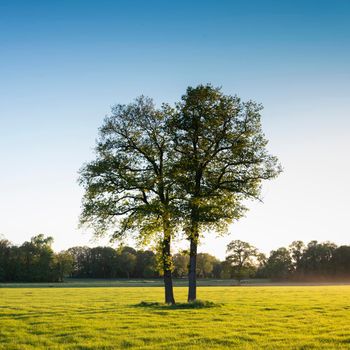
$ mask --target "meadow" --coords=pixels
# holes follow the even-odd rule
[[[163,301],[163,288],[155,287],[41,288],[0,288],[0,349],[16,349],[20,350],[35,349],[230,349],[350,349],[350,286],[339,286],[251,286],[247,287],[217,286],[199,287],[199,298],[215,303],[213,307],[196,308],[170,307],[160,304],[151,304]],[[175,287],[177,302],[185,302],[187,289],[183,287]]]

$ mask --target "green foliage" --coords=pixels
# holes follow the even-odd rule
[[[17,262],[15,266],[15,271],[14,276],[17,276],[18,280],[27,281],[25,280],[40,281],[45,281],[54,280],[55,278],[52,273],[52,266],[54,257],[54,253],[51,247],[53,241],[52,237],[45,237],[41,233],[39,235],[32,237],[30,242],[24,242],[21,246],[14,250],[14,257]]]
[[[127,251],[123,251],[120,255],[119,259],[120,259],[122,265],[127,278],[130,278],[130,274],[134,271],[136,264],[136,256],[133,254]]]
[[[169,109],[171,115],[170,124],[171,135],[173,139],[175,152],[178,156],[175,165],[174,178],[177,191],[181,198],[180,211],[183,226],[190,243],[189,286],[188,301],[196,300],[197,249],[200,236],[210,229],[222,233],[226,232],[228,225],[242,217],[246,209],[244,203],[245,199],[259,199],[262,181],[275,178],[282,171],[277,158],[269,154],[266,148],[267,140],[262,131],[260,116],[261,106],[251,101],[243,102],[236,96],[224,95],[219,88],[215,88],[210,85],[200,85],[194,88],[189,87],[182,99],[173,109]],[[242,271],[243,267],[238,270]]]
[[[11,253],[11,244],[9,241],[2,237],[0,237],[0,282],[8,280],[10,272],[9,270],[9,266],[11,259],[10,257]]]
[[[294,241],[288,249],[283,247],[270,252],[270,256],[257,274],[262,277],[267,277],[275,279],[314,280],[325,280],[346,278],[350,278],[350,269],[348,269],[350,258],[350,251],[347,246],[337,247],[334,243],[328,242],[320,243],[316,241],[310,241],[306,247],[302,241]]]
[[[217,258],[207,253],[199,253],[197,256],[197,267],[196,265],[197,271],[197,277],[204,278],[206,278],[213,277],[214,267],[219,261]]]
[[[220,278],[221,270],[221,262],[216,257],[211,255],[207,253],[199,253],[197,256],[197,262],[196,273],[197,277],[202,278]],[[187,276],[188,272],[189,260],[189,255],[187,251],[181,252],[173,255],[174,277],[183,277]]]
[[[305,249],[302,256],[299,269],[303,271],[303,274],[307,275],[316,276],[320,277],[320,276],[329,274],[332,270],[332,261],[333,255],[337,247],[334,243],[329,242],[319,243],[315,240],[310,242]]]
[[[350,246],[346,246],[345,245],[338,247],[333,253],[331,263],[332,267],[332,271],[334,275],[344,277],[348,276],[350,273]]]
[[[154,252],[147,250],[149,251],[139,250],[141,251],[137,251],[136,262],[135,271],[134,269],[135,276],[146,278],[152,278],[158,275],[158,271],[156,261],[156,257],[154,253]]]
[[[97,278],[110,278],[117,277],[118,263],[118,255],[116,250],[110,247],[95,247],[89,249],[87,257],[87,264],[89,265],[86,270],[90,276],[94,276]],[[75,270],[74,273],[78,273]]]
[[[128,278],[133,277],[138,278],[157,277],[158,273],[156,263],[156,257],[153,251],[147,250],[136,250],[133,248],[126,246],[120,246],[117,250],[110,247],[98,247],[94,248],[84,247],[74,247],[67,250],[72,257],[74,262],[73,266],[72,276],[76,278]]]
[[[80,182],[85,190],[80,220],[81,224],[92,228],[96,236],[108,234],[110,229],[114,229],[110,239],[122,239],[128,234],[133,234],[139,243],[157,242],[159,246],[161,265],[164,276],[166,302],[175,303],[173,295],[171,280],[171,242],[178,219],[174,203],[177,197],[173,184],[173,151],[170,140],[167,125],[168,116],[163,110],[156,110],[151,99],[140,97],[135,102],[128,105],[117,105],[112,110],[112,115],[106,118],[100,130],[100,136],[97,142],[96,151],[96,159],[83,167],[80,172]],[[132,256],[124,256],[124,263],[128,278],[135,262],[131,262]]]
[[[136,250],[130,247],[121,246],[118,250],[109,247],[97,247],[93,248],[85,247],[73,247],[65,251],[54,253],[51,247],[52,237],[45,238],[42,234],[32,238],[30,242],[25,242],[19,247],[13,245],[8,241],[4,239],[0,241],[0,282],[63,282],[64,278],[70,276],[82,278],[112,278],[139,277],[137,278],[155,277],[159,276],[156,265],[156,259],[155,255],[152,251]]]
[[[262,131],[260,117],[261,106],[251,101],[243,102],[236,96],[224,95],[219,88],[214,88],[210,85],[200,85],[194,88],[190,87],[172,112],[171,128],[178,157],[175,175],[177,187],[186,199],[182,205],[182,214],[187,223],[188,233],[193,236],[193,229],[200,231],[210,229],[224,231],[229,223],[240,218],[246,209],[242,201],[248,198],[255,199],[259,198],[262,181],[274,178],[282,171],[276,157],[270,155],[266,149],[267,141]]]
[[[131,247],[121,245],[117,250],[110,247],[73,247],[58,253],[53,252],[50,245],[52,240],[40,235],[19,246],[14,246],[4,238],[0,240],[0,282],[62,282],[65,277],[110,279],[111,278],[155,278],[163,275],[161,252],[158,252],[159,258],[152,250],[137,250]],[[226,260],[221,261],[206,253],[199,253],[196,275],[201,278],[222,278],[227,279],[264,278],[312,281],[317,280],[346,280],[350,278],[350,246],[337,247],[334,243],[328,242],[319,243],[312,240],[306,247],[302,241],[295,241],[287,248],[282,247],[271,252],[268,258],[248,243],[237,240],[230,243]],[[173,268],[174,277],[182,278],[188,275],[189,255],[185,250],[174,255],[170,264]]]
[[[303,254],[305,250],[305,246],[303,242],[301,241],[294,241],[289,245],[289,249],[290,253],[293,263],[293,267],[297,270],[300,265],[300,264]]]
[[[180,253],[182,252],[173,255],[173,262],[174,270],[173,272],[175,277],[182,277],[187,276],[188,271],[189,259],[189,255],[186,253]]]
[[[52,250],[51,245],[53,241],[52,237],[46,237],[42,234],[32,237],[30,241],[25,242],[20,246],[14,246],[8,241],[4,239],[0,241],[0,281],[20,281],[35,282],[62,281],[65,275],[69,275],[71,270],[72,261],[70,256],[63,252],[56,254]]]
[[[228,244],[226,252],[230,254],[225,258],[231,268],[231,276],[235,278],[240,282],[244,278],[252,277],[255,274],[257,266],[257,259],[262,257],[261,256],[257,249],[248,243],[240,240],[234,240]]]
[[[56,279],[60,282],[63,282],[65,277],[70,276],[73,270],[73,266],[74,262],[72,255],[65,251],[60,252],[54,255],[54,262],[53,262],[55,274],[58,278]]]
[[[158,235],[164,232],[164,220],[165,216],[169,231],[175,223],[174,208],[172,202],[174,195],[172,188],[170,156],[172,151],[169,141],[169,136],[166,131],[166,116],[161,110],[156,110],[151,99],[142,97],[127,105],[117,105],[113,107],[111,116],[106,118],[101,128],[95,151],[96,159],[82,167],[79,180],[85,191],[83,199],[83,210],[80,218],[81,224],[92,228],[96,235],[106,235],[110,229],[115,229],[111,235],[112,239],[122,238],[128,233],[133,233],[140,243],[147,243],[152,239],[159,239]]]
[[[288,278],[291,274],[292,270],[292,259],[289,250],[283,247],[278,249],[271,252],[265,267],[267,276],[276,279],[284,279]]]
[[[262,181],[276,177],[281,171],[276,157],[270,155],[266,149],[267,141],[262,131],[260,120],[261,106],[251,101],[243,102],[237,97],[225,95],[217,88],[207,85],[200,85],[194,88],[189,87],[179,103],[173,108],[165,104],[159,109],[155,108],[151,99],[142,97],[127,105],[117,105],[112,110],[112,115],[104,120],[96,148],[96,160],[84,165],[80,172],[80,184],[85,188],[80,223],[93,229],[95,235],[105,235],[113,228],[112,239],[122,238],[131,232],[140,243],[158,241],[162,268],[166,284],[171,290],[171,272],[173,268],[170,250],[170,243],[176,229],[182,228],[191,242],[189,272],[191,290],[195,285],[197,244],[201,233],[211,228],[223,233],[229,224],[241,217],[246,209],[242,202],[248,198],[259,199]],[[195,300],[195,293],[191,294],[190,300]],[[205,275],[202,268],[198,273]]]

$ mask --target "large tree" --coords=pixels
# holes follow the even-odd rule
[[[18,262],[21,267],[18,272],[21,280],[26,281],[34,281],[41,282],[53,280],[52,265],[54,258],[54,253],[51,246],[53,242],[53,237],[46,237],[42,234],[35,235],[37,236],[32,237],[30,241],[25,242],[19,247],[18,252]]]
[[[179,278],[181,278],[185,276],[187,276],[188,270],[189,257],[187,253],[185,252],[179,252],[173,255],[174,275]]]
[[[281,279],[286,279],[291,276],[293,269],[293,263],[292,258],[288,249],[284,247],[282,247],[275,250],[271,251],[266,263],[265,268],[266,273],[269,278],[280,280]]]
[[[214,256],[211,255],[207,253],[199,253],[197,257],[197,277],[202,278],[214,277],[213,276],[214,265],[218,263],[218,259]]]
[[[172,279],[171,253],[170,246],[176,223],[175,206],[175,196],[172,181],[172,151],[171,142],[167,128],[167,113],[162,109],[157,110],[151,99],[140,97],[130,104],[126,105],[117,105],[112,110],[112,115],[106,118],[100,132],[96,148],[96,159],[82,167],[80,174],[80,182],[84,187],[83,208],[81,216],[81,223],[92,227],[96,235],[104,235],[109,233],[112,239],[123,237],[128,233],[137,233],[136,237],[139,241],[148,240],[160,236],[159,243],[165,287],[165,303],[175,303],[173,292]],[[116,228],[112,233],[110,228]]]
[[[72,255],[70,254],[66,251],[62,251],[54,255],[54,267],[55,277],[58,282],[63,282],[65,277],[70,275],[72,273],[73,267],[73,263],[74,263]]]
[[[237,280],[239,285],[243,277],[249,277],[250,274],[256,270],[256,261],[259,255],[257,248],[246,242],[239,240],[234,240],[228,244],[227,249],[228,256],[225,259],[229,262],[232,269],[232,274]]]
[[[334,253],[337,247],[334,243],[330,242],[326,242],[320,243],[315,240],[309,242],[303,253],[300,263],[301,267],[304,277],[313,278],[318,278],[327,276],[331,272],[332,268],[331,266]]]
[[[292,259],[293,265],[293,272],[295,276],[299,276],[300,277],[301,264],[303,253],[304,255],[305,246],[303,242],[299,240],[295,241],[293,241],[289,246],[289,251]]]
[[[251,101],[243,102],[237,97],[225,95],[218,88],[214,88],[210,85],[200,85],[194,88],[189,87],[182,99],[171,112],[172,116],[171,126],[176,151],[178,155],[176,178],[177,191],[183,198],[182,213],[184,226],[190,245],[189,286],[188,301],[196,300],[196,263],[198,242],[201,234],[210,229],[222,231],[226,229],[227,225],[240,218],[245,210],[243,201],[247,199],[259,199],[262,181],[276,177],[281,170],[276,157],[270,155],[266,149],[267,141],[262,131],[260,118],[261,105]]]
[[[333,268],[331,272],[334,276],[343,278],[346,277],[348,278],[350,275],[350,246],[346,246],[344,245],[335,249],[332,256],[332,264]]]
[[[11,259],[11,254],[12,246],[11,242],[4,238],[0,235],[0,282],[6,281],[9,280],[14,277],[9,274],[9,267]]]

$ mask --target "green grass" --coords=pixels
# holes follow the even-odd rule
[[[350,286],[275,287],[199,287],[199,299],[208,301],[208,307],[166,307],[160,303],[163,298],[163,291],[161,287],[74,288],[0,288],[0,349],[135,349],[293,349],[350,349]],[[175,287],[177,300],[184,304],[187,290],[183,287]]]

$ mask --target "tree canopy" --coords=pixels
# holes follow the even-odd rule
[[[228,244],[227,249],[227,253],[229,254],[226,258],[232,268],[233,276],[238,280],[239,284],[243,277],[249,277],[254,271],[256,264],[256,260],[259,255],[258,250],[250,244],[246,242],[239,240],[234,240]]]
[[[96,235],[110,234],[112,239],[119,238],[131,233],[140,242],[157,239],[160,248],[165,287],[165,299],[167,303],[175,303],[172,289],[171,240],[175,233],[182,230],[190,242],[189,257],[189,301],[196,300],[197,249],[200,236],[209,230],[224,232],[229,224],[240,218],[247,208],[244,204],[245,199],[259,199],[262,182],[276,177],[282,171],[277,159],[266,150],[267,140],[262,132],[260,111],[262,106],[252,101],[243,102],[236,96],[224,95],[220,88],[215,88],[208,84],[188,88],[181,100],[172,107],[166,104],[157,109],[150,98],[142,97],[127,105],[116,105],[101,127],[96,149],[96,159],[84,165],[80,172],[80,183],[85,188],[81,224],[91,227]]]
[[[178,218],[175,214],[175,195],[172,176],[173,164],[172,148],[167,126],[168,115],[163,109],[157,110],[150,98],[141,97],[127,105],[116,105],[112,110],[112,115],[106,118],[100,132],[95,151],[97,159],[84,165],[80,172],[80,182],[85,190],[81,223],[92,227],[96,235],[104,235],[112,228],[111,239],[122,238],[129,233],[133,234],[141,242],[156,240],[161,251],[161,256],[165,287],[165,303],[175,303],[173,292],[171,274],[172,270],[171,261],[171,241]]]
[[[209,230],[225,231],[228,225],[241,217],[246,209],[244,203],[245,199],[260,199],[262,181],[274,178],[281,172],[281,168],[276,157],[270,155],[266,148],[268,142],[262,131],[260,112],[263,106],[252,101],[243,102],[238,97],[223,94],[220,88],[215,88],[210,85],[200,85],[194,88],[190,87],[172,112],[171,125],[171,131],[178,159],[176,163],[175,184],[182,196],[181,216],[190,244],[189,289],[188,301],[196,300],[196,278],[197,248],[200,235]]]

